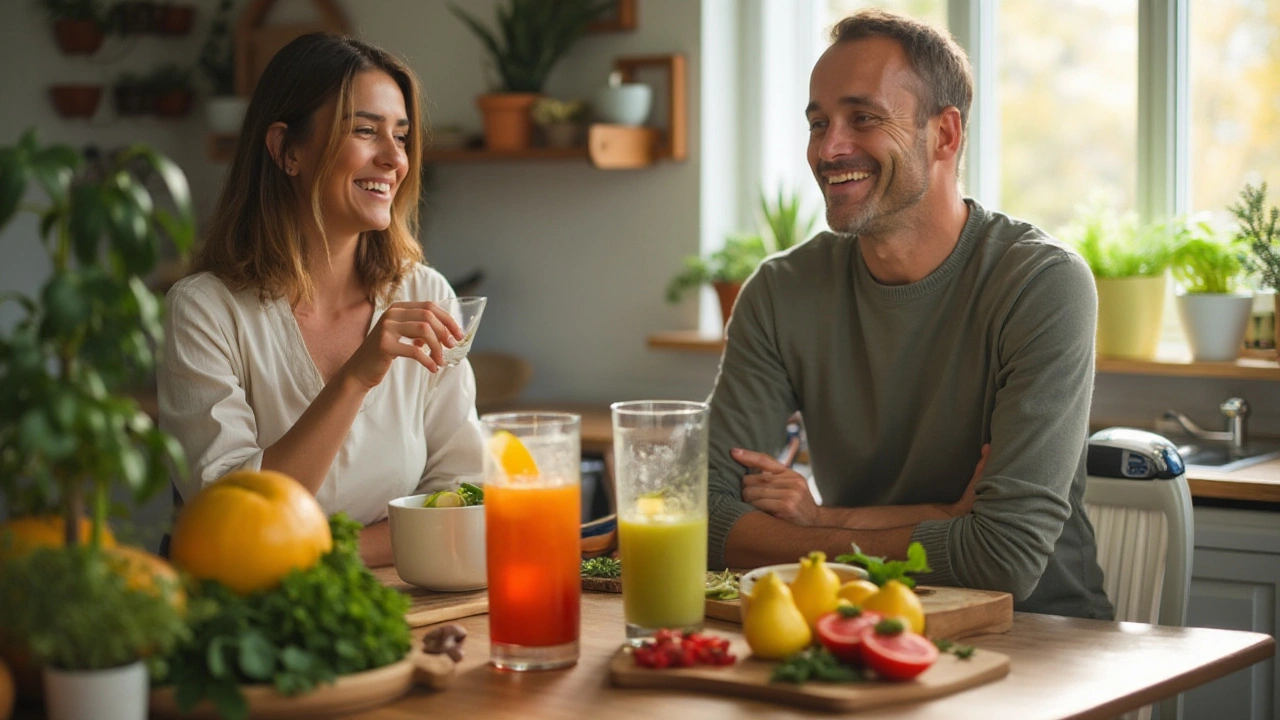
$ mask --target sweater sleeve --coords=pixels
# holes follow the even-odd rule
[[[175,437],[184,449],[188,467],[188,474],[174,482],[183,499],[188,501],[205,486],[235,469],[260,469],[263,453],[257,442],[257,423],[241,380],[233,323],[228,305],[205,295],[194,287],[177,286],[167,296],[167,320],[163,361],[157,368],[158,397],[161,428]]]
[[[798,403],[782,361],[774,328],[768,275],[763,265],[744,285],[738,298],[726,334],[726,343],[711,400],[709,443],[708,511],[709,515],[708,568],[725,568],[724,552],[727,536],[739,517],[756,509],[742,500],[742,479],[746,470],[729,455],[732,448],[742,448],[776,455],[784,442],[786,421],[797,408]]]
[[[997,349],[999,366],[990,440],[992,447],[971,514],[949,520],[924,522],[917,526],[912,538],[925,546],[933,573],[919,579],[926,583],[1006,590],[1022,601],[1034,591],[1070,513],[1069,493],[1074,482],[1083,482],[1082,458],[1087,435],[1089,406],[1093,384],[1096,290],[1089,270],[1077,256],[1064,252],[1060,260],[1047,266],[1026,282],[1000,327]]]

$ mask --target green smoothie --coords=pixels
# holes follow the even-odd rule
[[[644,630],[700,628],[704,617],[707,535],[707,518],[671,518],[667,516],[642,516],[619,520],[619,545],[625,618],[629,631],[633,625]]]

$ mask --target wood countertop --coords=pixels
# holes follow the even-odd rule
[[[1187,475],[1190,492],[1193,498],[1206,498],[1261,502],[1280,503],[1280,458],[1228,472],[1223,472],[1197,468],[1188,469]]]

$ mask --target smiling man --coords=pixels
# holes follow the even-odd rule
[[[1092,385],[1096,294],[1089,270],[1079,257],[1039,229],[963,197],[958,176],[973,88],[968,59],[951,38],[926,24],[879,10],[866,10],[839,22],[810,79],[808,160],[825,198],[831,230],[765,262],[743,288],[728,329],[726,346],[712,399],[709,565],[739,567],[792,561],[814,549],[840,555],[856,542],[867,554],[904,557],[910,541],[923,543],[933,571],[922,582],[1009,591],[1017,609],[1105,619],[1114,613],[1103,592],[1093,531],[1083,511],[1084,457]],[[798,409],[805,419],[814,478],[824,502],[817,505],[804,478],[771,458],[784,437],[787,418]]]

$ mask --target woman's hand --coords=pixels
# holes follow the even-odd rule
[[[392,304],[379,319],[361,345],[343,367],[342,371],[367,389],[372,389],[382,381],[396,357],[412,358],[431,372],[438,372],[444,363],[442,350],[455,346],[464,336],[463,330],[447,312],[433,302],[398,302]]]

